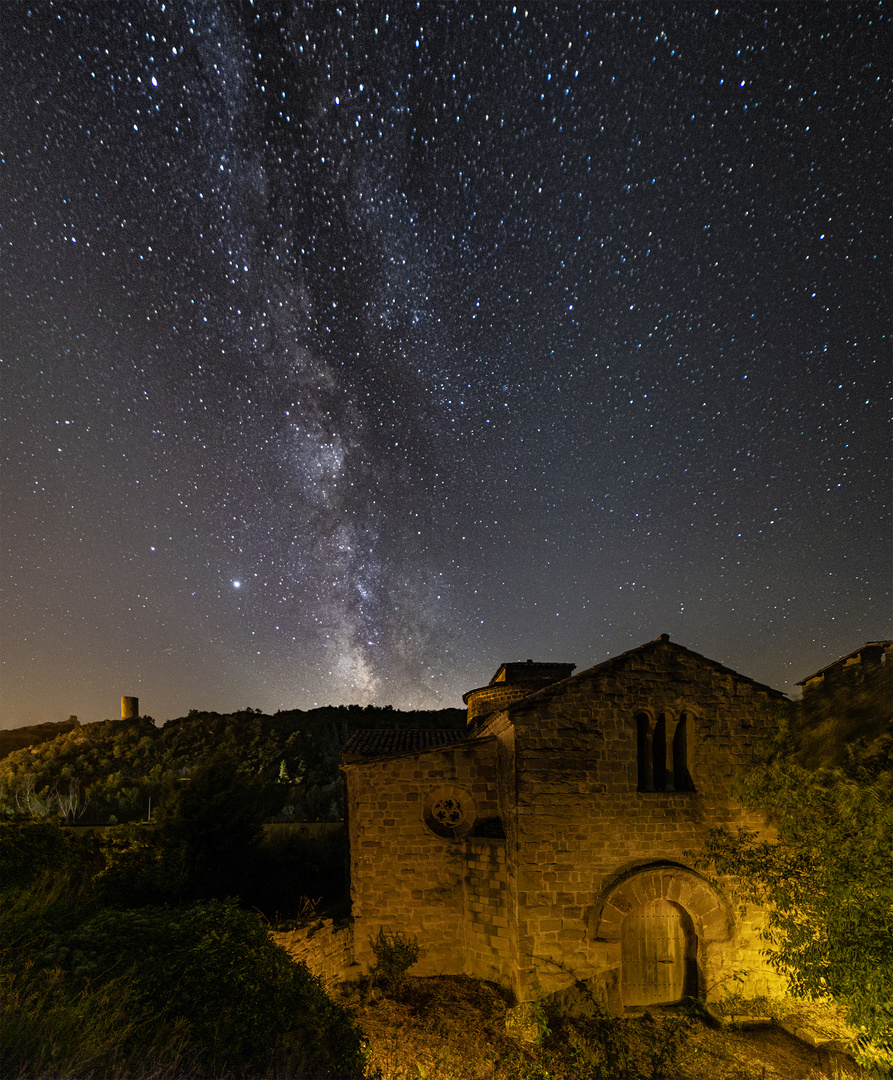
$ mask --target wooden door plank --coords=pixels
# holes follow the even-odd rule
[[[657,899],[630,912],[624,920],[621,933],[622,991],[625,1005],[645,1005],[665,1003],[681,1000],[684,992],[686,942],[681,912],[674,904],[664,899]]]

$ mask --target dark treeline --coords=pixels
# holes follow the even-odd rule
[[[158,806],[171,783],[190,776],[197,766],[215,757],[231,761],[240,772],[260,783],[281,785],[281,803],[271,820],[288,821],[338,820],[343,816],[342,787],[338,768],[340,751],[355,730],[370,728],[463,728],[466,714],[460,709],[403,712],[386,707],[352,705],[280,712],[271,716],[250,708],[227,714],[191,710],[189,715],[158,726],[151,717],[80,724],[45,725],[9,732],[5,745],[20,745],[0,760],[0,813],[7,817],[58,818],[85,826],[147,820],[152,806]],[[21,746],[27,732],[34,732],[35,742]],[[62,731],[47,740],[45,729],[53,727]]]
[[[50,740],[79,726],[76,716],[68,720],[59,722],[50,722],[11,729],[0,730],[0,760],[16,750],[31,747]]]

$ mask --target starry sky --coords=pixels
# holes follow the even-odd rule
[[[357,702],[416,709],[454,706],[507,660],[571,661],[581,669],[663,634],[780,690],[891,628],[889,535],[890,3],[707,3],[285,2],[6,0],[2,44],[3,665],[1,726],[117,716],[123,693],[160,721],[197,709],[294,708]]]

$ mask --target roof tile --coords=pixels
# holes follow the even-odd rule
[[[341,754],[346,758],[359,759],[368,759],[421,751],[466,741],[466,731],[453,729],[363,729],[355,732],[344,747]]]

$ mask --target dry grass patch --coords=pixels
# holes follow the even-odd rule
[[[842,1080],[866,1075],[837,1054],[805,1044],[773,1023],[753,1028],[731,1026],[722,1029],[672,1008],[643,1010],[620,1017],[569,1018],[546,1014],[549,1030],[539,1044],[520,1041],[506,1032],[506,1014],[514,1002],[509,992],[494,984],[463,976],[407,977],[400,989],[388,995],[360,983],[343,988],[369,1043],[370,1076],[382,1080],[823,1080],[824,1076]],[[791,1016],[795,1003],[811,1028],[838,1039],[842,1033],[835,1012],[797,1002],[781,1002],[782,1014]]]

